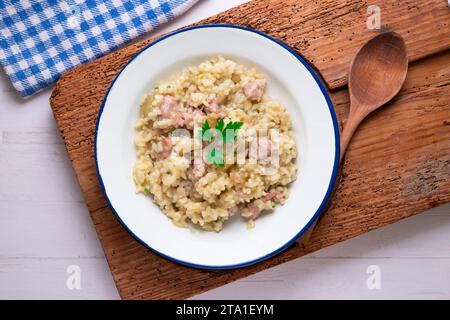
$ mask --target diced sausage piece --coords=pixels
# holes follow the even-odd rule
[[[172,151],[172,143],[169,137],[164,137],[160,139],[161,146],[161,150],[155,154],[157,160],[161,160],[165,159],[169,157]]]
[[[237,195],[242,198],[244,199],[249,197],[250,194],[247,191],[243,190],[239,190],[238,192],[237,190]]]
[[[197,117],[201,117],[205,116],[205,114],[202,110],[197,108],[192,108],[192,106],[189,110],[189,113],[194,115],[194,119],[195,121]]]
[[[264,202],[267,202],[277,195],[277,190],[273,189],[272,189],[261,198]]]
[[[248,99],[252,101],[257,101],[257,102],[261,101],[264,92],[264,88],[262,83],[258,81],[253,81],[246,84],[243,89],[244,90],[244,94],[247,98]]]
[[[194,189],[194,185],[192,181],[186,180],[182,180],[179,185],[182,189],[184,193],[186,196],[190,194],[193,190]]]
[[[205,175],[206,172],[204,164],[195,164],[191,173],[191,180],[194,182],[196,182]]]
[[[177,115],[180,111],[180,107],[179,104],[176,99],[171,96],[164,96],[163,104],[161,108],[161,112],[162,118],[167,119],[171,119],[177,116]]]
[[[191,181],[195,183],[196,182],[206,174],[206,171],[207,165],[203,160],[199,163],[194,163],[193,168],[189,174],[189,177]]]
[[[229,212],[230,216],[232,216],[238,213],[239,211],[239,207],[237,206],[235,206],[231,208],[230,207]]]
[[[205,106],[205,111],[208,113],[218,113],[219,111],[219,106],[216,100],[214,99],[210,99]]]
[[[183,113],[182,116],[183,122],[184,120],[184,125],[189,129],[195,128],[194,127],[194,125],[197,120],[205,115],[202,110],[196,108],[190,107],[189,107],[188,111]]]
[[[185,113],[183,112],[180,104],[176,99],[171,96],[164,96],[163,104],[161,108],[161,115],[163,119],[168,119],[172,120],[173,126],[173,127],[177,128],[178,127],[183,127],[185,124],[185,120],[183,117]]]
[[[250,213],[250,216],[247,218],[254,220],[258,218],[263,210],[260,208],[258,206],[255,202],[251,202],[247,207]]]

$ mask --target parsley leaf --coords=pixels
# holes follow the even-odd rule
[[[224,124],[224,120],[222,117],[218,122],[215,127],[215,129],[218,129],[219,131],[223,131]]]
[[[234,141],[237,137],[237,131],[242,127],[243,123],[244,122],[235,122],[229,121],[231,122],[228,122],[225,128],[222,133],[225,143],[230,143]]]
[[[208,153],[207,158],[208,163],[223,167],[224,165],[223,152],[222,150],[218,148],[214,148]]]
[[[243,122],[236,121],[238,122],[229,121],[225,127],[225,122],[222,117],[217,123],[214,128],[220,132],[222,140],[226,143],[230,143],[234,141],[237,137],[237,131],[243,126]],[[224,166],[223,151],[219,148],[214,148],[207,154],[207,159],[208,163],[213,164],[220,166]],[[205,141],[209,142],[213,140],[213,135],[209,134],[204,134],[211,129],[209,124],[206,119],[199,132],[199,138],[201,141]]]

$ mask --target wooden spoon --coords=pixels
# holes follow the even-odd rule
[[[350,111],[341,136],[341,151],[340,160],[342,160],[349,143],[355,131],[364,118],[373,111],[384,105],[394,97],[400,90],[405,80],[408,66],[408,60],[405,43],[402,37],[398,34],[394,32],[388,32],[377,35],[360,48],[352,60],[348,77],[348,83],[350,99]]]
[[[408,59],[406,51],[406,47],[403,39],[400,35],[394,32],[386,32],[378,35],[373,38],[358,50],[350,65],[350,70],[348,76],[348,81],[350,100],[350,110],[348,119],[345,123],[340,142],[340,164],[342,167],[342,160],[349,143],[356,129],[366,116],[392,99],[400,90],[405,80],[408,66]],[[300,245],[304,245],[308,242],[317,222],[317,220],[299,240]]]

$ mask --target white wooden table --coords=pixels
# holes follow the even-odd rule
[[[51,91],[47,90],[28,100],[20,100],[5,77],[1,72],[0,90],[0,299],[80,299],[119,299],[118,294],[63,145],[55,124],[48,101]],[[203,294],[194,298],[217,299],[239,298],[254,299],[367,298],[371,299],[390,298],[450,298],[450,204],[375,231]],[[246,1],[242,0],[203,0],[184,16],[161,29],[157,33],[165,32],[201,19]],[[71,289],[67,287],[68,266],[79,266],[81,289]],[[367,278],[379,280],[380,288],[372,282],[367,285]]]

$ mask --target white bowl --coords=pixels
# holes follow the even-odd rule
[[[193,267],[213,269],[223,269],[247,266],[269,258],[283,251],[308,229],[321,213],[330,195],[336,179],[339,155],[339,131],[332,104],[321,81],[308,64],[288,46],[260,32],[232,25],[203,25],[174,32],[150,44],[133,58],[122,70],[112,84],[104,100],[98,119],[95,143],[95,152],[99,179],[108,202],[124,227],[142,244],[170,260]],[[245,221],[237,216],[226,224],[220,233],[201,231],[192,232],[189,228],[177,228],[147,196],[136,194],[132,174],[136,154],[133,142],[135,132],[133,126],[139,115],[139,105],[141,97],[152,88],[154,84],[187,66],[192,65],[219,54],[248,66],[254,66],[266,76],[268,83],[268,94],[272,99],[280,101],[287,109],[293,118],[293,127],[298,149],[297,163],[299,171],[298,178],[290,187],[290,195],[285,205],[277,207],[275,211],[261,216],[252,230],[247,230]]]

